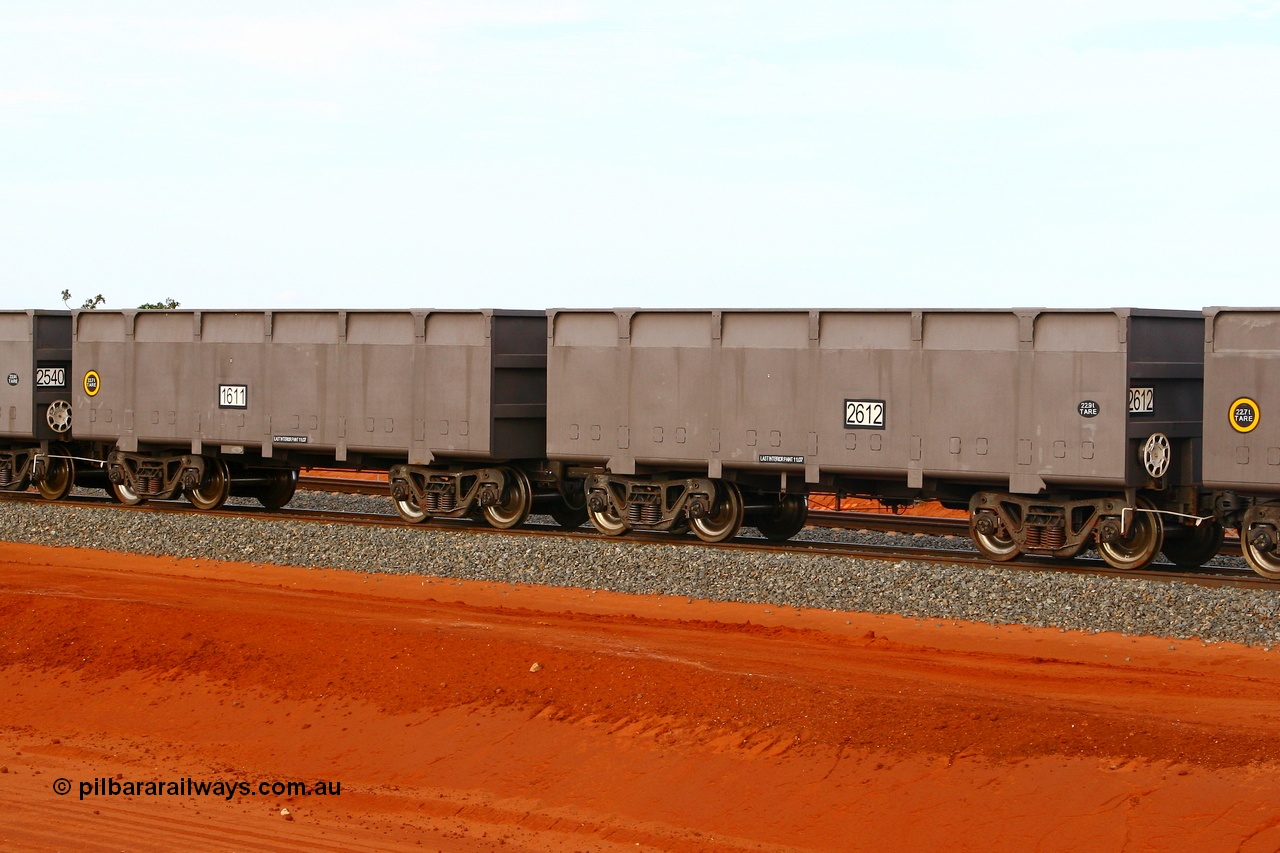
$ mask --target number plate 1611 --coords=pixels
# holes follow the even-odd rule
[[[247,408],[247,385],[219,385],[219,408],[236,408],[240,409]]]

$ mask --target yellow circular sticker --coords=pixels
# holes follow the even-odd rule
[[[91,397],[95,396],[98,392],[100,388],[100,379],[99,375],[96,371],[90,370],[85,375],[83,379],[83,387],[86,394]]]
[[[1229,416],[1232,427],[1238,432],[1247,433],[1255,429],[1260,421],[1260,411],[1258,403],[1249,397],[1242,397],[1235,400],[1231,405],[1229,412]]]

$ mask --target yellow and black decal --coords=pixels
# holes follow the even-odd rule
[[[1229,418],[1233,429],[1241,433],[1248,433],[1256,428],[1260,420],[1260,408],[1256,401],[1248,397],[1240,397],[1232,403],[1229,412]]]
[[[95,396],[98,392],[100,388],[100,376],[96,371],[92,370],[85,373],[83,380],[83,388],[86,394],[91,397]]]

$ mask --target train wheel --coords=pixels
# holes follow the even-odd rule
[[[1224,528],[1215,520],[1210,520],[1193,527],[1185,527],[1185,534],[1175,539],[1166,538],[1163,547],[1163,554],[1177,566],[1183,568],[1197,568],[1216,556],[1221,547],[1224,537]]]
[[[394,502],[397,513],[403,520],[415,524],[423,522],[429,518],[429,514],[421,508],[415,499],[411,495],[402,499],[395,499]]]
[[[786,495],[769,514],[753,519],[752,522],[768,540],[779,542],[789,540],[804,528],[807,521],[808,509],[807,497],[800,495]]]
[[[36,485],[41,496],[47,500],[54,501],[64,499],[73,488],[75,480],[75,465],[66,446],[54,445],[46,459],[46,469],[43,477]]]
[[[231,478],[228,466],[222,459],[216,458],[206,467],[205,479],[199,486],[186,490],[186,497],[191,504],[198,509],[207,511],[216,509],[222,506],[230,495]]]
[[[594,527],[601,533],[607,536],[618,536],[626,533],[630,528],[629,524],[618,513],[610,502],[605,509],[599,511],[591,509],[589,503],[587,508],[588,518]]]
[[[589,515],[586,505],[585,494],[580,488],[568,495],[562,494],[556,497],[547,509],[547,513],[563,528],[571,530],[581,527],[588,519]]]
[[[116,499],[120,503],[126,506],[133,506],[141,504],[145,502],[146,498],[141,496],[127,485],[122,483],[118,484],[113,483],[110,488]]]
[[[728,481],[721,481],[717,484],[718,498],[715,513],[690,520],[694,534],[704,541],[711,543],[722,542],[735,536],[741,528],[744,518],[744,506],[741,494],[736,484]]]
[[[504,470],[507,480],[507,485],[499,503],[483,507],[482,512],[487,524],[498,529],[507,529],[518,526],[526,521],[532,510],[532,489],[527,476],[521,469],[509,468]]]
[[[1275,546],[1276,534],[1274,530],[1255,529],[1254,526],[1258,519],[1255,509],[1251,508],[1246,512],[1242,525],[1241,538],[1242,552],[1248,565],[1259,575],[1269,578],[1280,578],[1280,557]]]
[[[1163,523],[1159,515],[1146,510],[1154,509],[1151,503],[1140,497],[1138,503],[1139,511],[1135,511],[1127,537],[1113,542],[1097,542],[1097,548],[1104,561],[1116,569],[1125,570],[1141,569],[1151,564],[1161,551],[1163,543]]]
[[[1021,552],[1019,545],[1003,523],[1000,523],[996,517],[996,528],[991,532],[982,532],[979,528],[979,514],[972,514],[970,520],[970,536],[981,554],[992,561],[1003,562],[1015,559]]]
[[[267,476],[268,482],[258,488],[255,498],[264,507],[270,509],[278,509],[289,503],[296,491],[298,473],[297,469],[277,469],[269,472]]]

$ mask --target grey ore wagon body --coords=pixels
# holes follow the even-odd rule
[[[1207,488],[1217,491],[1215,509],[1226,526],[1240,529],[1243,555],[1255,571],[1269,577],[1280,577],[1280,376],[1280,308],[1212,308],[1205,309],[1205,379],[1203,479]]]
[[[747,518],[774,539],[789,536],[802,526],[806,492],[835,490],[901,500],[931,497],[972,510],[974,537],[987,555],[1006,560],[1021,552],[1074,555],[1096,534],[1109,560],[1128,566],[1204,544],[1203,525],[1172,523],[1166,540],[1162,513],[1196,514],[1203,364],[1202,319],[1198,313],[1142,310],[613,310],[549,310],[548,457],[581,466],[593,522],[602,530],[692,528],[705,539],[726,538]]]
[[[458,516],[480,510],[496,526],[513,526],[526,518],[535,493],[554,490],[554,477],[545,470],[545,320],[542,312],[394,310],[340,311],[96,311],[77,312],[74,319],[75,405],[81,436],[114,443],[107,470],[118,495],[126,503],[184,492],[196,506],[216,507],[231,493],[254,495],[270,507],[288,502],[301,465],[387,469],[400,514],[416,522],[432,515]]]

